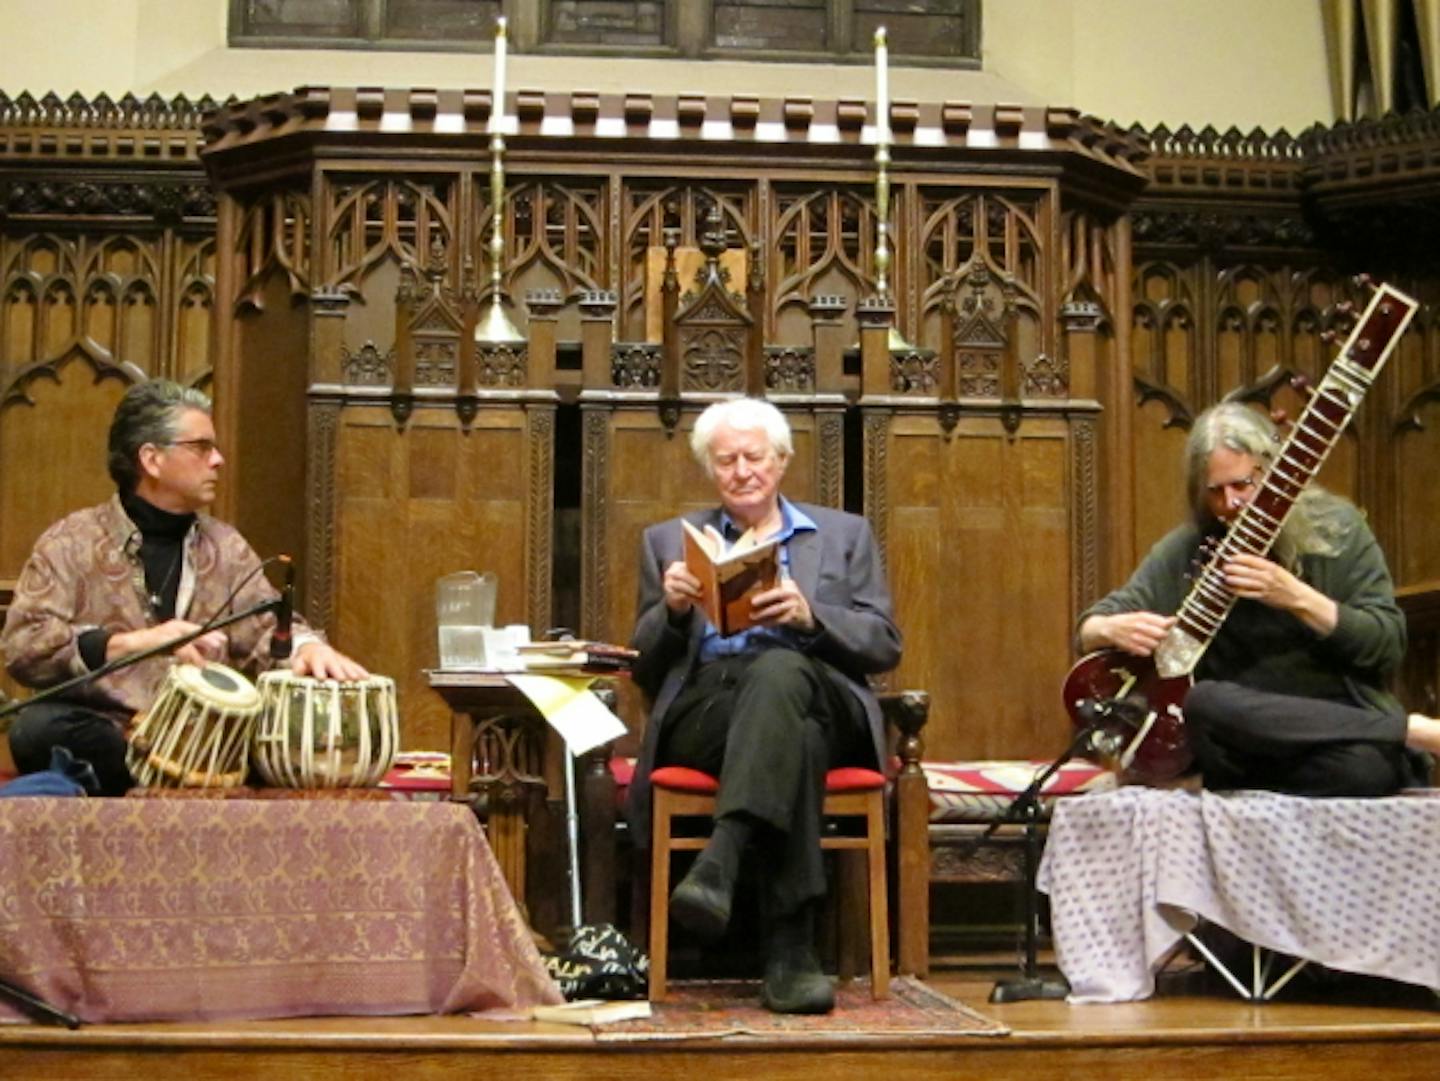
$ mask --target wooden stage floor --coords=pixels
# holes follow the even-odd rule
[[[819,1034],[757,1039],[597,1044],[588,1030],[566,1026],[488,1022],[464,1017],[336,1018],[221,1024],[92,1025],[73,1033],[49,1027],[0,1025],[0,1078],[209,1081],[256,1077],[393,1081],[475,1081],[482,1078],[668,1081],[676,1077],[846,1081],[897,1074],[907,1078],[1054,1078],[1117,1081],[1184,1078],[1353,1079],[1383,1071],[1385,1081],[1429,1080],[1440,1074],[1440,1009],[1428,991],[1372,983],[1286,990],[1270,1005],[1248,1005],[1211,977],[1195,975],[1170,980],[1161,995],[1143,1003],[1073,1007],[1062,1002],[986,1003],[994,976],[985,970],[956,969],[935,973],[930,983],[1009,1026],[1005,1037],[883,1039]]]

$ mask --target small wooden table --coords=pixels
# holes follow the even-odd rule
[[[529,914],[527,849],[532,825],[543,815],[551,791],[545,770],[550,727],[528,698],[500,672],[431,670],[428,674],[430,686],[445,700],[452,713],[451,763],[452,799],[471,805],[486,823],[490,845],[514,896]],[[586,755],[579,772],[584,918],[590,922],[613,921],[616,801],[614,780],[606,765],[607,747]],[[565,893],[565,882],[543,884],[552,897]]]

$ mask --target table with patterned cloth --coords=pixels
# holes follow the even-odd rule
[[[1440,990],[1440,799],[1421,794],[1375,799],[1308,799],[1263,792],[1198,793],[1129,787],[1110,793],[1057,801],[1039,881],[1050,900],[1056,958],[1072,989],[1071,1002],[1113,1002],[1145,998],[1154,992],[1156,971],[1181,939],[1204,918],[1253,945],[1348,972],[1383,977]]]
[[[467,808],[446,803],[35,798],[0,801],[0,977],[89,1022],[433,1013],[517,1007],[560,1000],[474,817]],[[0,1006],[3,1019],[20,1019]]]

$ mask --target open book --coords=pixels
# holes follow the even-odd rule
[[[756,543],[749,532],[728,548],[719,532],[707,524],[703,532],[683,519],[685,564],[701,584],[700,608],[722,636],[729,637],[754,625],[750,605],[756,595],[777,587],[780,581],[780,553],[778,539]]]
[[[541,1005],[533,1008],[532,1015],[533,1020],[566,1024],[585,1025],[603,1024],[633,1019],[649,1018],[652,1013],[650,1002],[642,1000],[615,1000],[581,999],[558,1005]]]

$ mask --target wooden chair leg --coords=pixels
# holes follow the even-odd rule
[[[837,975],[843,980],[853,979],[863,971],[867,964],[864,947],[869,928],[860,918],[861,905],[865,903],[867,886],[866,865],[860,858],[864,853],[853,849],[835,850],[836,868],[836,895],[833,906],[835,910]]]
[[[649,945],[650,961],[649,998],[655,1002],[662,1001],[666,994],[666,984],[668,953],[668,911],[672,821],[669,793],[657,787],[653,792],[653,822],[650,867]]]
[[[890,973],[888,900],[887,895],[885,830],[883,794],[878,792],[867,801],[868,879],[872,997],[879,999],[888,998]]]

